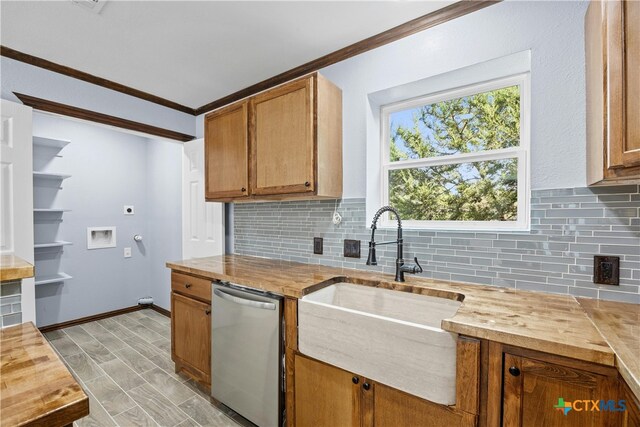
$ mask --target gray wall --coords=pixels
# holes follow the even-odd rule
[[[572,188],[586,185],[584,30],[584,16],[589,2],[583,1],[558,2],[508,1],[497,4],[327,67],[319,71],[343,90],[343,144],[344,198],[360,198],[366,196],[366,187],[372,184],[367,180],[366,167],[368,95],[383,90],[526,50],[531,50],[531,177],[532,189],[559,188]],[[204,135],[203,114],[196,121],[196,135]]]
[[[166,141],[154,141],[95,125],[42,114],[34,114],[34,135],[71,140],[61,152],[62,157],[47,162],[34,158],[34,169],[72,174],[62,184],[62,189],[34,187],[34,206],[72,209],[62,216],[63,221],[57,224],[36,225],[36,239],[42,238],[44,229],[57,230],[58,238],[71,241],[74,245],[64,247],[64,252],[49,251],[45,254],[36,253],[36,266],[59,263],[61,269],[74,277],[63,284],[38,285],[36,291],[36,310],[38,327],[135,305],[138,298],[156,293],[161,306],[168,307],[169,282],[164,265],[165,246],[181,252],[180,175],[181,161],[180,146]],[[88,250],[86,244],[86,228],[93,226],[117,226],[117,248]],[[135,215],[124,216],[123,205],[135,205]],[[123,247],[132,247],[132,258],[123,258]],[[143,234],[144,240],[139,244],[133,240],[134,234]]]
[[[530,232],[468,232],[404,230],[405,258],[409,262],[417,255],[425,271],[421,276],[431,278],[621,301],[640,303],[640,196],[638,185],[612,187],[539,190],[532,193],[532,228]],[[238,204],[234,206],[235,253],[326,265],[394,273],[396,246],[390,245],[378,248],[378,267],[367,267],[365,263],[368,251],[370,218],[365,218],[365,199],[347,199],[339,201],[338,210],[344,221],[336,227],[331,222],[335,201],[314,201]],[[621,273],[620,286],[599,286],[592,283],[593,258],[595,254],[621,256]],[[343,239],[361,240],[361,259],[343,258]],[[376,230],[376,241],[395,240],[396,230]],[[324,255],[313,255],[313,236],[324,238]]]
[[[0,60],[1,76],[1,98],[20,103],[12,92],[17,92],[86,109],[136,121],[193,135],[195,122],[194,116],[181,112],[76,79],[1,56]]]
[[[151,140],[147,145],[147,206],[148,210],[147,219],[147,235],[144,240],[148,250],[150,295],[154,297],[154,304],[169,310],[170,306],[170,270],[165,267],[166,261],[182,259],[182,227],[181,223],[182,209],[181,190],[182,144],[156,140]]]

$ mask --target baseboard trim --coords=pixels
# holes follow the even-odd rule
[[[170,311],[163,308],[154,304],[152,304],[151,307],[153,310],[169,318],[171,318],[171,313]]]
[[[41,333],[44,333],[77,325],[86,323],[111,317],[132,312],[141,310],[148,307],[140,305],[129,307],[102,313],[68,321],[60,323],[44,326],[39,329]]]

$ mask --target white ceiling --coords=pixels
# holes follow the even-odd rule
[[[0,42],[5,46],[104,78],[195,108],[353,43],[445,6],[453,1],[171,1],[108,1],[98,15],[70,1],[3,1],[1,5]]]

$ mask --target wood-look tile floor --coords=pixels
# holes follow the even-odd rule
[[[74,423],[75,427],[96,426],[196,426],[231,427],[252,425],[228,408],[210,401],[209,396],[197,388],[193,382],[175,373],[170,354],[170,319],[150,309],[145,309],[130,313],[46,333],[46,337],[59,354],[72,373],[84,389],[90,400],[90,415]]]

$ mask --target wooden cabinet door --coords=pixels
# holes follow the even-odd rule
[[[313,192],[316,184],[316,157],[314,127],[314,78],[309,78],[298,80],[257,96],[251,100],[251,110],[252,190],[253,194],[262,195]]]
[[[586,371],[505,353],[503,369],[503,404],[502,425],[506,427],[522,426],[527,427],[549,426],[547,427],[564,426],[570,427],[621,426],[623,413],[593,410],[591,401],[604,400],[618,400],[617,382],[615,378]],[[567,403],[574,405],[565,415],[562,407]]]
[[[364,379],[343,370],[305,357],[298,354],[295,358],[295,426],[300,427],[345,427],[349,426],[360,427],[361,421],[361,402],[360,385]],[[358,380],[354,384],[354,378]]]
[[[607,82],[609,105],[607,122],[608,158],[607,166],[611,169],[625,168],[640,166],[640,71],[640,14],[640,2],[633,0],[614,0],[606,3],[607,35]]]
[[[621,377],[619,380],[621,391],[621,396],[625,401],[626,406],[627,410],[623,414],[623,420],[622,427],[640,427],[640,402],[635,396],[629,387]]]
[[[205,383],[210,383],[211,361],[211,305],[172,292],[171,323],[172,328],[171,335],[172,358],[200,380]]]
[[[208,114],[205,119],[205,199],[243,198],[249,195],[249,184],[248,173],[249,159],[248,136],[248,102],[241,102]]]
[[[374,407],[373,426],[378,427],[425,426],[436,427],[448,427],[452,426],[465,427],[471,427],[476,425],[478,419],[475,415],[463,412],[450,407],[433,403],[381,384],[375,382],[374,389]]]

